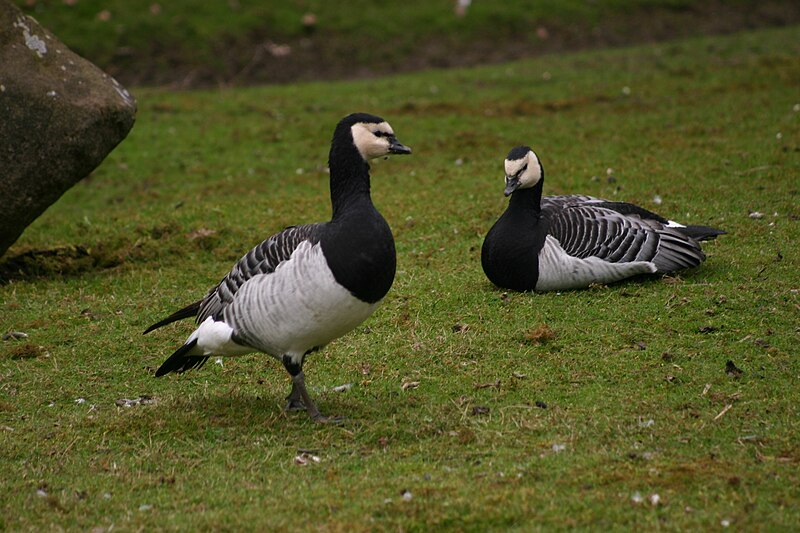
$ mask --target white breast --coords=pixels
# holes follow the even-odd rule
[[[646,273],[655,273],[657,269],[653,263],[644,261],[621,263],[610,263],[594,257],[583,259],[571,256],[566,253],[556,238],[548,234],[544,245],[538,256],[539,264],[539,276],[535,289],[539,291],[576,289],[587,287],[593,283],[611,283],[634,275]]]
[[[242,285],[237,292],[232,303],[224,311],[225,322],[231,325],[238,335],[259,350],[278,357],[284,354],[301,355],[312,348],[323,345],[353,329],[371,315],[379,303],[366,303],[358,299],[336,282],[328,266],[320,245],[303,242],[296,249],[289,260],[279,265],[274,273],[255,276]]]

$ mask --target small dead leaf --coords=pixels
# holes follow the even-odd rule
[[[546,409],[548,408],[548,404],[543,401],[539,400],[538,399],[535,403],[535,406],[542,409]]]
[[[206,238],[214,235],[218,232],[215,230],[204,228],[200,228],[188,234],[187,236],[189,240],[194,240]]]
[[[419,381],[404,381],[401,386],[401,389],[404,391],[411,389],[415,389],[415,388],[419,387],[420,383]]]
[[[756,338],[754,341],[755,345],[765,349],[771,348],[769,342],[765,340],[760,338]]]
[[[642,341],[638,341],[634,343],[633,347],[639,350],[646,350],[646,343],[645,343]]]
[[[556,337],[555,331],[545,324],[541,324],[527,331],[524,335],[525,340],[533,344],[545,344]]]
[[[511,373],[514,378],[522,380],[527,378],[526,374],[524,374],[516,371]]]
[[[487,414],[490,412],[490,408],[485,406],[474,406],[471,412],[472,416],[483,415]]]
[[[20,340],[28,338],[28,334],[23,332],[17,331],[11,331],[3,335],[3,340]]]
[[[457,323],[452,327],[452,331],[455,333],[463,333],[469,330],[469,326],[464,324]]]
[[[475,383],[474,386],[475,390],[476,389],[495,388],[499,389],[501,384],[501,380],[499,379],[494,382],[484,383]]]
[[[716,331],[719,329],[715,326],[710,325],[707,325],[699,327],[699,332],[702,333],[706,334],[707,333],[711,333]]]

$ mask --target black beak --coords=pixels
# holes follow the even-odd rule
[[[504,192],[505,197],[509,196],[519,187],[520,183],[519,178],[515,176],[506,176],[506,186]]]
[[[412,152],[410,148],[400,143],[396,138],[392,136],[389,139],[390,144],[389,149],[389,154],[396,154],[400,155],[405,154],[411,154]]]

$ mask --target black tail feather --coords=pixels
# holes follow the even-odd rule
[[[724,230],[722,230],[706,226],[698,225],[690,225],[685,227],[676,227],[674,229],[687,236],[692,238],[697,241],[713,240],[719,235],[727,234]]]
[[[164,319],[152,325],[145,330],[143,334],[146,334],[156,329],[173,322],[183,319],[197,316],[202,302],[202,300],[199,300],[173,313]]]
[[[181,373],[194,368],[200,368],[205,364],[209,357],[207,356],[185,355],[195,347],[197,343],[197,338],[193,340],[182,346],[171,355],[159,368],[155,373],[155,377],[160,377],[171,372]]]
[[[653,260],[657,267],[660,274],[668,274],[682,269],[695,267],[699,265],[704,261],[706,257],[698,243],[691,238],[687,239],[680,232],[671,232],[666,229],[660,233],[660,238],[658,251]]]

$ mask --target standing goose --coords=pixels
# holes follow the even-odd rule
[[[594,283],[606,284],[639,274],[655,273],[664,274],[699,265],[706,258],[697,241],[712,239],[724,231],[704,226],[684,226],[633,204],[609,201],[588,196],[574,195],[542,197],[544,171],[537,155],[527,145],[511,149],[505,161],[506,184],[505,195],[511,197],[508,207],[491,229],[484,240],[481,257],[483,269],[490,281],[503,288],[521,291],[536,290],[540,291],[584,288]]]
[[[379,117],[358,112],[342,119],[335,128],[329,156],[332,219],[328,222],[289,227],[265,240],[242,257],[225,277],[201,300],[191,304],[148,328],[146,333],[177,320],[196,316],[197,328],[179,348],[156,371],[156,377],[201,367],[210,356],[234,356],[259,351],[279,359],[292,377],[292,390],[288,397],[287,409],[305,409],[314,421],[326,421],[308,394],[304,380],[303,365],[305,356],[353,329],[371,315],[392,285],[396,268],[395,246],[390,227],[372,203],[368,160],[391,154],[410,154],[411,150],[397,140],[390,125]]]

